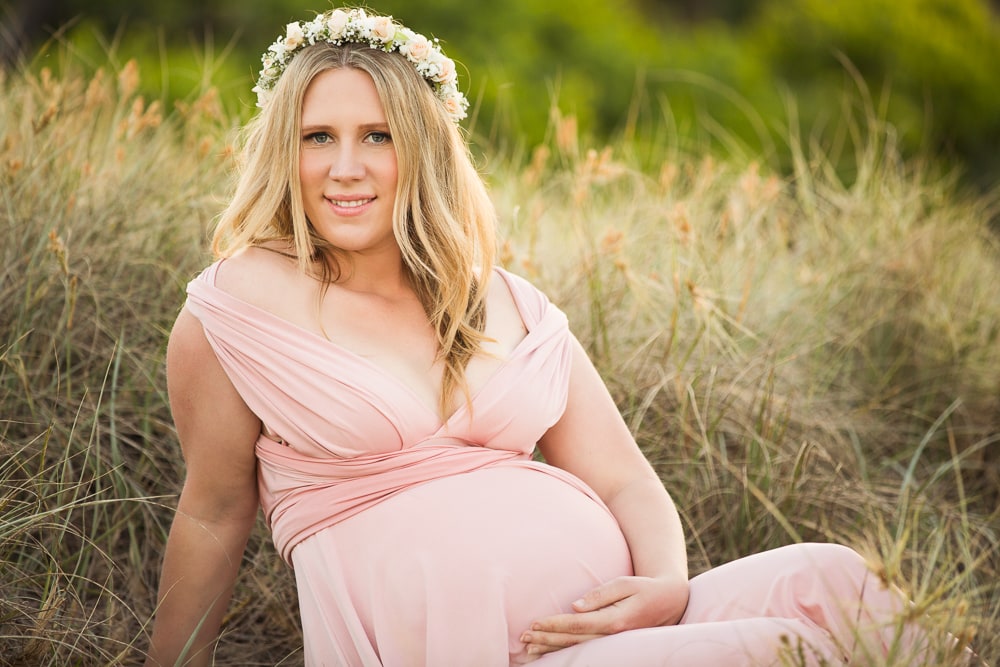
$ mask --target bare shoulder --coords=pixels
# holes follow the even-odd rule
[[[300,326],[309,326],[310,317],[314,312],[318,296],[318,282],[300,270],[296,258],[287,248],[275,247],[250,247],[223,261],[216,275],[215,286],[240,300]]]
[[[220,401],[238,399],[238,395],[232,385],[207,337],[200,321],[186,307],[181,310],[174,324],[169,337],[166,358],[167,382],[172,405],[176,410],[179,402],[197,404],[204,399],[209,399],[207,404],[216,404]]]
[[[507,279],[499,274],[494,274],[489,281],[487,295],[486,299],[488,312],[498,311],[507,315],[517,314],[518,312],[511,289],[507,282]]]
[[[216,275],[216,286],[239,299],[253,303],[259,301],[273,291],[288,287],[302,277],[298,269],[294,255],[279,247],[249,247],[222,262]]]
[[[167,363],[168,371],[172,366],[192,364],[196,365],[209,361],[217,361],[214,353],[208,341],[200,321],[185,307],[180,312],[174,323],[168,340],[167,355]]]
[[[189,465],[192,457],[204,457],[208,451],[227,452],[231,463],[238,461],[243,469],[251,466],[253,459],[253,444],[260,429],[260,422],[246,405],[224,370],[206,336],[201,322],[185,307],[176,320],[170,335],[166,355],[167,387],[174,422]]]
[[[493,340],[498,349],[489,351],[504,354],[508,353],[527,335],[527,330],[507,281],[503,276],[495,273],[490,279],[486,302],[487,314],[486,335]]]

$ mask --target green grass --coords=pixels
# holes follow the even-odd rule
[[[869,116],[844,127],[859,158],[848,183],[821,147],[787,131],[797,159],[794,173],[781,177],[744,158],[715,159],[665,146],[662,168],[641,171],[626,144],[588,149],[574,132],[572,119],[556,119],[550,143],[537,149],[529,165],[500,155],[485,163],[504,228],[503,263],[540,284],[565,311],[606,379],[637,438],[680,506],[694,571],[795,540],[835,540],[859,548],[883,576],[908,591],[932,632],[971,637],[984,658],[1000,657],[1000,242],[989,226],[998,201],[959,193],[952,178],[916,161],[900,162],[888,129]],[[7,72],[0,83],[0,582],[0,663],[16,665],[101,665],[139,662],[153,608],[159,561],[183,471],[164,391],[163,360],[167,332],[184,299],[183,286],[207,261],[207,234],[230,188],[232,120],[210,90],[171,110],[136,95],[138,72],[129,67],[88,79],[65,66],[60,79]],[[253,535],[218,655],[220,664],[301,664],[294,583],[260,525]]]

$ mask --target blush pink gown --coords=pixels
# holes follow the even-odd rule
[[[568,611],[570,603],[601,582],[632,572],[628,547],[612,514],[584,483],[561,470],[531,459],[536,441],[561,415],[568,393],[571,337],[564,314],[526,281],[497,268],[496,275],[510,290],[529,333],[473,398],[471,415],[462,407],[445,423],[405,385],[367,360],[214,287],[216,263],[188,285],[188,308],[202,323],[209,341],[237,390],[270,430],[256,442],[261,503],[277,549],[295,570],[308,666],[503,666],[532,661],[518,638],[534,619]],[[807,664],[873,663],[889,651],[920,650],[914,631],[896,632],[902,601],[871,575],[858,554],[842,546],[811,544],[792,546],[738,560],[693,578],[688,609],[679,625],[626,632],[546,655],[535,662],[536,667],[771,665],[785,645],[793,645]]]

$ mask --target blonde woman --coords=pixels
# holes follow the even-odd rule
[[[171,333],[167,357],[168,389],[188,471],[165,554],[148,665],[209,664],[249,532],[261,506],[277,547],[296,574],[307,665],[409,666],[576,665],[770,665],[791,651],[808,664],[880,657],[896,642],[901,599],[883,588],[855,552],[837,545],[797,545],[743,559],[688,580],[684,535],[675,505],[636,445],[599,377],[558,309],[525,280],[494,267],[494,212],[457,126],[468,104],[455,83],[455,67],[435,43],[391,20],[355,9],[330,12],[294,25],[266,52],[257,88],[261,109],[246,132],[241,178],[215,236],[216,261],[188,286],[188,300]],[[907,649],[920,649],[917,632],[900,633]],[[531,460],[537,446],[546,463]]]

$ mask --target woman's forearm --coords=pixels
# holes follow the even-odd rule
[[[204,522],[178,511],[171,528],[163,561],[158,600],[150,649],[146,662],[146,667],[159,667],[178,664],[197,666],[210,664],[214,644],[218,636],[222,619],[230,600],[244,550],[256,515],[224,522]]]
[[[670,496],[656,476],[650,473],[631,482],[606,501],[607,505],[617,520],[629,546],[635,575],[659,578],[664,577],[686,581],[688,576],[686,544],[679,515]]]

